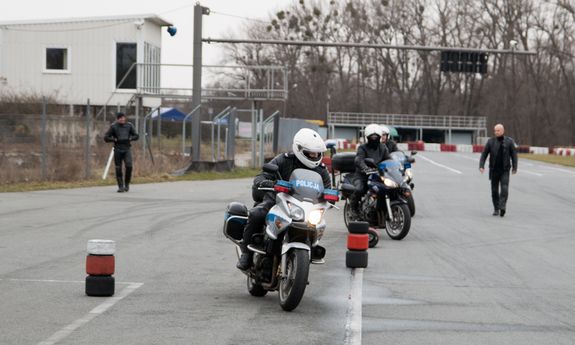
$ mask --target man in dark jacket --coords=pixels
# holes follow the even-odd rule
[[[294,137],[292,148],[293,152],[278,155],[268,163],[277,165],[279,169],[278,172],[282,179],[288,181],[294,169],[308,169],[316,172],[321,175],[325,188],[331,188],[331,181],[329,173],[322,161],[323,153],[326,149],[325,143],[318,133],[308,128],[302,128]],[[262,232],[265,224],[265,218],[270,209],[275,205],[275,193],[271,192],[263,192],[258,190],[259,187],[272,188],[279,176],[262,171],[254,179],[252,190],[252,196],[257,204],[249,211],[247,224],[244,230],[242,247],[241,245],[242,254],[237,264],[237,268],[241,270],[246,270],[251,266],[253,253],[246,247],[252,243],[252,238],[254,234]]]
[[[104,137],[105,142],[114,142],[114,158],[116,173],[116,177],[118,185],[118,192],[128,192],[131,179],[132,167],[131,141],[136,141],[139,137],[132,124],[126,121],[126,115],[120,112],[116,114],[117,120],[110,127]],[[125,180],[122,175],[122,161],[125,165]]]
[[[516,145],[512,138],[504,136],[504,125],[498,124],[494,127],[495,136],[489,139],[481,155],[479,166],[480,173],[484,173],[484,167],[487,156],[489,155],[489,177],[491,181],[492,200],[494,208],[493,216],[500,215],[502,218],[506,212],[506,204],[508,196],[509,176],[509,172],[511,168],[513,174],[517,174],[517,169],[518,163]]]
[[[375,124],[371,124],[365,127],[365,131],[366,143],[359,146],[355,159],[356,172],[353,181],[356,191],[351,195],[350,199],[351,211],[356,217],[359,213],[359,202],[363,196],[367,191],[367,174],[374,169],[369,167],[365,163],[365,158],[372,158],[376,164],[390,158],[387,146],[381,142],[382,135],[384,134],[383,128],[379,125]]]

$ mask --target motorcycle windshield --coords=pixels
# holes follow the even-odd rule
[[[307,200],[305,201],[317,202],[322,196],[324,190],[323,181],[320,175],[314,171],[303,169],[295,169],[290,176],[290,182],[292,185],[293,191],[292,196],[300,201]]]
[[[402,165],[406,163],[406,156],[403,152],[399,151],[396,151],[390,154],[391,159],[396,161]]]
[[[397,183],[401,185],[403,181],[403,177],[401,169],[404,166],[397,161],[393,159],[389,159],[384,161],[379,164],[379,168],[384,172],[384,176],[391,179]]]

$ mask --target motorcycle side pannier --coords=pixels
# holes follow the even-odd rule
[[[351,173],[355,171],[355,165],[354,161],[356,156],[356,152],[345,152],[336,154],[332,158],[332,166],[334,170],[337,170],[343,173]]]
[[[224,232],[225,236],[235,242],[240,242],[243,238],[243,233],[246,222],[247,224],[248,211],[247,207],[243,204],[238,202],[233,202],[228,205],[225,215]]]

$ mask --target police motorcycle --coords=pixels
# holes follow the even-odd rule
[[[368,191],[360,202],[360,211],[359,219],[352,219],[351,205],[345,193],[342,199],[346,200],[344,207],[344,220],[347,226],[348,222],[360,220],[367,221],[373,228],[384,228],[389,237],[395,240],[402,240],[408,234],[411,224],[411,215],[408,205],[407,199],[411,194],[410,186],[404,180],[401,164],[392,158],[377,164],[369,158],[364,161],[372,170],[368,177]],[[339,183],[350,184],[355,170],[355,153],[336,153],[332,158],[332,169],[340,172]],[[380,240],[378,234],[370,233],[370,246]]]
[[[415,205],[413,197],[413,189],[414,189],[412,164],[415,163],[415,159],[413,156],[417,154],[417,151],[411,151],[411,155],[409,156],[402,151],[395,151],[390,154],[391,159],[398,161],[401,165],[400,169],[404,180],[409,186],[412,192],[406,196],[406,199],[410,212],[412,218],[415,214]]]
[[[249,294],[259,297],[265,296],[268,291],[279,291],[279,303],[283,310],[290,311],[298,306],[304,294],[308,279],[310,264],[323,264],[326,251],[319,243],[326,228],[324,213],[331,208],[337,208],[332,204],[339,200],[339,191],[331,189],[324,189],[322,178],[318,173],[305,169],[295,169],[287,182],[280,175],[273,188],[258,188],[262,191],[276,192],[276,204],[270,210],[266,217],[265,232],[258,234],[254,234],[253,245],[248,245],[248,250],[254,252],[251,268],[242,272],[247,275],[247,286]],[[237,255],[241,255],[240,246],[243,240],[243,231],[248,218],[248,208],[239,202],[231,202],[226,209],[223,234],[235,244]],[[279,175],[277,166],[269,163],[264,165],[263,170],[274,175]],[[343,186],[342,190],[352,192],[354,186]]]

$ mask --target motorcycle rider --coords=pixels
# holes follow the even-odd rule
[[[382,141],[386,146],[387,148],[389,153],[393,152],[398,151],[397,145],[395,141],[390,138],[390,131],[388,127],[384,125],[382,125],[383,134],[382,135]]]
[[[325,188],[331,188],[331,181],[329,173],[322,161],[323,154],[326,149],[325,143],[318,133],[308,128],[302,128],[295,135],[293,139],[292,152],[281,154],[277,156],[269,162],[278,166],[278,172],[283,180],[288,180],[292,173],[296,169],[308,169],[316,172],[321,175],[323,182]],[[278,177],[264,171],[261,171],[254,179],[252,189],[252,196],[256,204],[249,212],[248,219],[243,235],[243,242],[241,247],[242,253],[236,266],[241,270],[248,270],[252,262],[253,251],[248,250],[247,246],[252,243],[252,236],[256,233],[262,232],[265,224],[265,218],[270,209],[275,205],[275,193],[268,191],[259,191],[258,187],[268,188],[272,188]]]
[[[365,158],[372,158],[376,164],[391,158],[386,144],[382,143],[381,139],[385,133],[383,127],[377,124],[371,124],[365,127],[364,135],[365,133],[366,142],[359,147],[354,161],[356,168],[355,176],[353,178],[353,183],[355,187],[355,192],[351,195],[350,200],[351,211],[356,216],[360,214],[359,206],[360,200],[367,191],[367,173],[371,172],[373,169],[367,166],[365,162]],[[389,135],[389,129],[387,133]]]
[[[113,123],[105,134],[104,139],[105,142],[114,142],[114,157],[116,177],[118,186],[118,193],[129,191],[129,185],[131,180],[132,166],[131,141],[136,141],[139,137],[132,123],[126,121],[125,113],[119,112],[116,115],[117,120]],[[125,180],[122,175],[122,161],[125,165]]]

